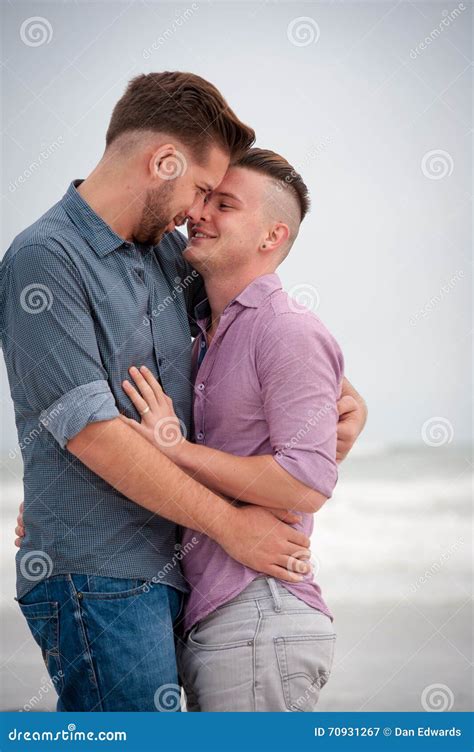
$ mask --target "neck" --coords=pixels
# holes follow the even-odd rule
[[[142,205],[143,199],[130,181],[125,171],[115,170],[113,171],[104,164],[102,159],[93,171],[81,184],[77,189],[82,198],[86,201],[96,214],[118,235],[128,241],[133,240],[134,231]]]

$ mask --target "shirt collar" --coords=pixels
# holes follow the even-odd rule
[[[277,290],[282,289],[281,281],[276,273],[260,276],[255,279],[240,293],[228,305],[226,310],[236,302],[240,303],[244,307],[258,308],[268,296]],[[197,305],[194,310],[194,317],[197,322],[204,322],[209,318],[211,313],[208,299],[206,298]]]
[[[232,303],[237,302],[246,307],[258,308],[269,295],[282,288],[281,281],[276,273],[260,276],[255,279],[240,293],[236,297]]]
[[[82,197],[76,189],[84,181],[80,180],[75,180],[70,185],[62,200],[64,208],[69,217],[79,231],[81,235],[90,245],[99,257],[103,257],[112,251],[124,245],[126,241],[116,234],[112,229],[89,205]]]

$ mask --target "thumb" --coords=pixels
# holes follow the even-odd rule
[[[121,414],[121,415],[118,416],[121,421],[127,424],[131,427],[136,430],[139,429],[140,425],[138,422],[133,419],[131,419]]]
[[[292,525],[301,522],[301,516],[295,513],[288,510],[272,508],[268,510],[275,516],[275,517],[281,521]]]

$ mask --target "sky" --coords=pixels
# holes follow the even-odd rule
[[[130,78],[143,72],[170,70],[194,71],[215,83],[241,118],[256,129],[258,146],[281,152],[301,173],[312,195],[312,209],[280,273],[285,288],[319,315],[339,342],[345,357],[346,375],[368,402],[369,420],[359,447],[437,442],[440,431],[445,443],[462,444],[470,438],[471,352],[471,275],[470,244],[472,135],[470,46],[471,10],[468,3],[388,3],[214,2],[15,3],[3,5],[2,244],[2,256],[15,236],[61,198],[72,179],[86,177],[103,153],[105,131],[113,108]],[[2,358],[2,454],[17,444],[7,380]]]

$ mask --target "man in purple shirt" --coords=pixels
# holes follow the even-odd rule
[[[200,220],[188,226],[190,240],[184,256],[204,276],[208,298],[195,313],[201,331],[194,343],[194,444],[184,438],[171,402],[147,368],[130,370],[139,392],[127,381],[123,387],[142,416],[142,424],[123,418],[170,457],[180,467],[215,492],[230,499],[299,514],[295,527],[309,536],[313,529],[313,515],[331,495],[337,480],[336,448],[339,399],[343,377],[343,356],[336,342],[317,317],[291,299],[283,290],[275,270],[288,254],[309,206],[308,191],[300,176],[282,157],[266,150],[252,149],[229,169],[222,183],[207,200]],[[335,638],[331,614],[311,573],[295,584],[282,580],[286,562],[277,562],[270,578],[232,559],[214,540],[202,533],[186,529],[182,542],[182,569],[191,589],[184,616],[185,640],[177,651],[189,711],[312,711],[331,670]]]

